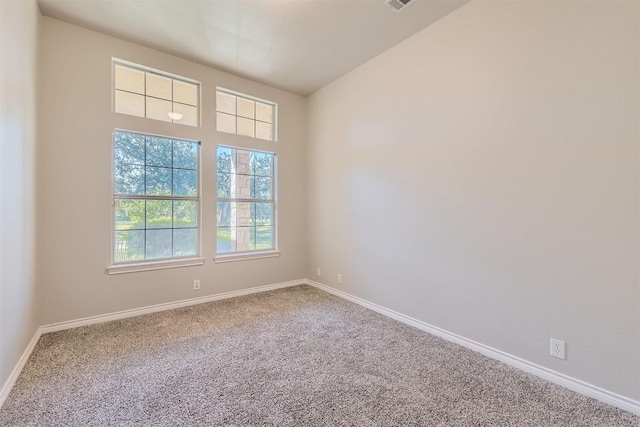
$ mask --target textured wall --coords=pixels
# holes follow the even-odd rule
[[[39,11],[35,1],[9,1],[0,1],[0,388],[4,384],[39,325],[38,294],[35,279],[34,239],[35,233],[35,160],[37,108],[36,103],[38,34]]]
[[[309,201],[311,233],[308,277],[316,277],[316,267],[323,269],[319,281],[452,332],[632,398],[640,398],[639,173],[639,2],[500,2],[474,1],[315,93],[309,100]],[[567,341],[567,361],[549,357],[549,337]],[[335,283],[338,272],[344,275],[344,286]]]
[[[50,323],[296,279],[303,278],[306,266],[306,167],[306,99],[172,56],[49,18],[43,18],[43,67],[38,175],[39,190],[38,237],[39,266],[45,301],[43,308],[43,323]],[[112,131],[116,128],[203,141],[201,186],[203,253],[206,263],[201,266],[110,276],[104,273],[111,256],[111,183]],[[278,158],[278,208],[280,257],[220,264],[213,263],[215,251],[215,169],[217,143],[277,152]],[[111,62],[112,56],[197,80],[202,82],[202,127],[197,128],[111,113]],[[221,133],[215,131],[215,100],[216,86],[238,91],[278,103],[279,118],[278,143]],[[199,292],[192,291],[192,279],[200,279],[202,288]]]

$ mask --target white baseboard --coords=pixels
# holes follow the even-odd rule
[[[39,327],[9,377],[5,382],[0,391],[0,408],[2,407],[21,372],[42,334],[121,319],[194,305],[246,295],[264,292],[289,287],[306,284],[306,280],[293,280],[295,281],[284,282],[216,294],[173,302],[160,304],[122,311],[45,325]]]
[[[38,328],[17,363],[7,380],[5,382],[0,390],[0,408],[2,407],[18,378],[36,345],[39,340],[42,333],[40,328]]]
[[[640,402],[566,375],[533,363],[521,358],[458,335],[370,302],[363,299],[320,283],[307,279],[307,284],[334,295],[355,303],[391,318],[470,349],[511,366],[582,394],[640,416]]]
[[[246,295],[306,284],[360,305],[386,316],[465,347],[502,362],[577,392],[640,416],[640,402],[612,392],[541,366],[477,342],[455,334],[365,300],[347,293],[308,279],[291,281],[206,296],[111,313],[41,326],[36,332],[9,377],[5,382],[0,391],[0,409],[4,403],[42,334],[94,324],[189,306]]]
[[[47,333],[116,320],[152,313],[205,303],[220,300],[258,293],[305,284],[305,280],[293,280],[295,281],[284,282],[217,294],[165,303],[127,310],[73,320],[55,323],[42,326],[42,334]]]

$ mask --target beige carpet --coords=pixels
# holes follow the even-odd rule
[[[0,413],[0,426],[420,426],[639,426],[640,418],[552,384],[308,286],[290,288],[43,335]]]

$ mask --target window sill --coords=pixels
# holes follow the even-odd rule
[[[107,274],[112,275],[157,270],[204,265],[205,259],[203,258],[188,258],[184,259],[168,260],[145,262],[130,264],[118,264],[107,267]]]
[[[273,251],[256,252],[248,253],[237,254],[221,255],[217,255],[214,259],[214,263],[222,263],[240,261],[256,259],[271,258],[280,256],[280,251],[275,250]]]

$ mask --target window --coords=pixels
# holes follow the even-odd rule
[[[199,142],[123,131],[114,131],[114,233],[113,264],[198,256],[199,249]]]
[[[234,92],[218,88],[217,92],[216,111],[216,123],[218,131],[272,141],[276,140],[276,116],[277,108],[276,104]]]
[[[200,87],[199,82],[117,60],[113,60],[114,100],[114,112],[197,127],[199,123],[199,97]]]
[[[276,157],[274,153],[247,150],[223,146],[217,148],[217,254],[243,253],[276,250],[274,180],[276,165]]]

